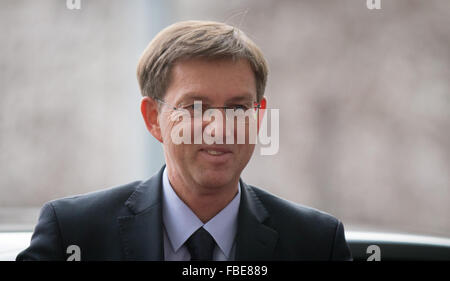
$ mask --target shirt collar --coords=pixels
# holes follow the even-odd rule
[[[238,186],[238,193],[229,204],[210,220],[204,224],[182,200],[178,196],[173,189],[169,181],[166,167],[163,173],[163,207],[163,221],[169,240],[174,252],[177,252],[190,236],[199,228],[203,226],[211,235],[220,249],[227,258],[229,258],[237,230],[237,219],[240,201],[240,183]]]

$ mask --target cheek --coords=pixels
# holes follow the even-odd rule
[[[234,126],[234,138],[235,144],[245,144],[249,146],[254,146],[256,144],[258,131],[257,128],[257,123],[249,123],[241,124],[235,123]],[[227,130],[228,134],[231,130]]]
[[[168,120],[165,120],[161,122],[161,132],[164,143],[168,144],[173,145],[179,142],[180,140],[175,139],[174,141],[173,136],[173,134],[178,131],[178,132],[182,132],[186,129],[184,125],[177,122],[172,121]]]
[[[239,144],[234,146],[236,146],[237,153],[236,154],[240,161],[248,161],[251,157],[255,148],[255,145],[253,144]]]
[[[180,161],[191,159],[194,155],[195,149],[195,145],[192,145],[193,141],[189,136],[187,139],[183,137],[183,132],[187,132],[187,135],[192,135],[191,129],[191,125],[189,123],[171,122],[167,122],[162,130],[165,149],[169,152],[170,155]],[[178,134],[178,139],[174,140],[174,134]]]

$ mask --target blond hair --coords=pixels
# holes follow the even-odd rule
[[[257,95],[257,100],[260,101],[264,95],[268,72],[267,63],[261,51],[252,40],[249,39],[242,31],[235,27],[223,23],[208,21],[184,21],[170,25],[157,34],[155,38],[151,41],[144,51],[138,63],[137,70],[137,76],[142,95],[154,98],[164,99],[163,98],[170,82],[170,72],[173,65],[179,60],[193,58],[205,58],[209,59],[230,58],[234,60],[245,59],[249,62],[255,76]]]

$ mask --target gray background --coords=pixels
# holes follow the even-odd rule
[[[163,163],[162,148],[146,130],[139,112],[140,95],[135,75],[137,61],[142,51],[155,34],[164,27],[179,20],[200,19],[224,21],[241,28],[261,47],[269,62],[270,72],[266,93],[270,107],[280,109],[280,150],[275,156],[261,156],[256,153],[243,174],[244,180],[290,200],[329,212],[341,219],[348,229],[373,229],[450,236],[450,0],[382,0],[382,10],[368,10],[365,0],[251,1],[81,1],[81,10],[68,10],[64,1],[25,1],[9,0],[0,2],[0,230],[33,229],[41,204],[56,198],[93,191],[150,177]]]

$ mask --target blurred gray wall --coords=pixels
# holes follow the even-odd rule
[[[156,171],[162,162],[161,148],[146,132],[138,111],[139,95],[135,74],[137,59],[149,40],[163,27],[178,20],[201,19],[224,21],[240,27],[261,47],[269,62],[270,72],[266,93],[270,108],[280,108],[280,151],[275,156],[259,156],[258,149],[243,175],[244,180],[293,201],[314,207],[333,214],[342,220],[348,228],[371,228],[450,236],[450,2],[446,0],[382,0],[382,10],[368,10],[364,0],[238,1],[177,0],[172,1],[83,1],[80,11],[67,10],[61,2],[2,1],[0,15],[1,110],[0,117],[0,204],[4,207],[37,207],[47,200],[115,185],[145,177]]]
[[[136,64],[143,50],[155,34],[170,22],[165,22],[167,7],[164,1],[81,1],[81,10],[68,10],[65,1],[11,1],[0,1],[0,78],[1,92],[0,115],[0,222],[13,228],[22,223],[35,223],[35,217],[29,217],[45,202],[55,198],[93,191],[149,177],[161,167],[163,157],[160,145],[147,132],[139,110],[141,97],[136,78]]]

